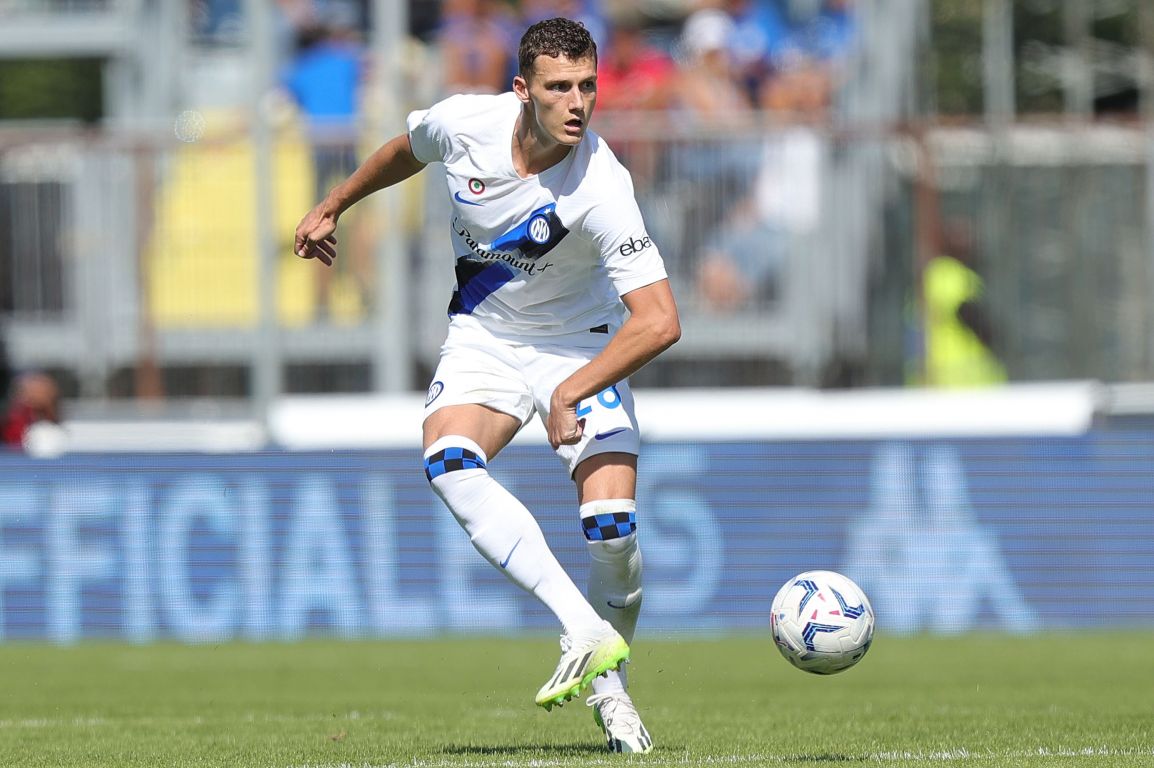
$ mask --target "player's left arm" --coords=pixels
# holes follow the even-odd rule
[[[681,336],[680,320],[674,296],[667,278],[630,291],[621,297],[630,314],[628,318],[606,346],[597,356],[558,385],[553,393],[546,427],[550,443],[555,448],[562,444],[573,444],[579,441],[583,432],[583,424],[577,419],[576,408],[581,401],[630,376],[675,343]]]

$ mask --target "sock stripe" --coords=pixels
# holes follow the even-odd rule
[[[425,458],[424,462],[426,477],[430,481],[448,472],[465,469],[486,469],[486,464],[479,454],[467,448],[449,447],[435,453]]]
[[[636,530],[636,514],[633,510],[626,512],[620,512],[597,514],[582,518],[583,531],[588,541],[604,541],[627,536]]]

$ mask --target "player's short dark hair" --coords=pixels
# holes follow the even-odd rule
[[[564,57],[574,62],[591,56],[596,64],[597,56],[597,48],[594,40],[582,23],[566,18],[552,18],[537,22],[528,28],[521,38],[518,54],[519,73],[524,76],[530,72],[537,57],[543,55],[555,58]]]

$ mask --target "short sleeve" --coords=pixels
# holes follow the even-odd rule
[[[443,162],[451,155],[450,133],[444,123],[444,111],[439,104],[427,109],[414,111],[409,114],[406,121],[412,150],[416,158],[424,163]]]
[[[633,193],[633,186],[629,173],[620,167],[611,193],[604,196],[593,208],[586,219],[587,232],[599,250],[601,260],[618,296],[667,278],[667,273],[657,245],[648,232]]]

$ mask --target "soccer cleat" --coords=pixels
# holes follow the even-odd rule
[[[535,700],[537,705],[549,710],[555,705],[559,706],[577,696],[597,677],[612,669],[617,669],[621,663],[628,660],[630,652],[628,645],[619,633],[607,622],[603,623],[593,634],[574,637],[561,636],[562,654],[554,674],[538,692]]]
[[[586,703],[592,707],[595,721],[605,734],[609,751],[619,753],[649,753],[653,746],[653,742],[628,694],[620,691],[620,693],[598,694],[591,695]]]

